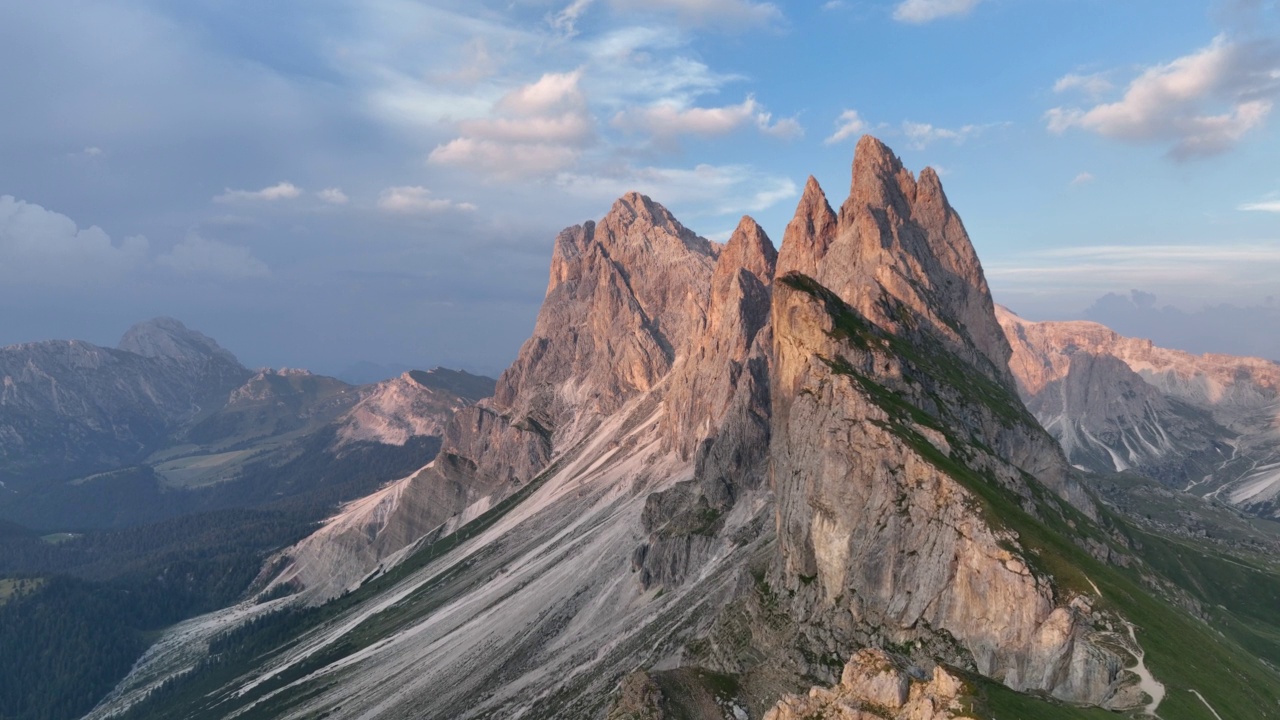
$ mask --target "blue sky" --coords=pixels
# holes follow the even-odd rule
[[[754,215],[778,243],[807,175],[815,175],[835,205],[847,194],[852,146],[864,131],[880,136],[915,170],[933,164],[972,235],[998,300],[1033,319],[1089,317],[1187,349],[1280,354],[1280,120],[1280,10],[1274,0],[847,0],[787,3],[752,0],[510,0],[506,2],[147,0],[52,1],[0,5],[0,95],[0,304],[0,344],[60,336],[110,343],[134,320],[168,313],[219,339],[249,364],[306,366],[332,372],[358,360],[501,370],[528,334],[543,293],[552,239],[560,228],[602,215],[615,197],[632,188],[648,193],[700,234],[722,240],[745,212]]]

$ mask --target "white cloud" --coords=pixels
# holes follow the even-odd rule
[[[660,167],[631,167],[615,168],[611,173],[590,175],[565,173],[557,177],[557,184],[566,192],[595,201],[608,202],[630,191],[638,191],[690,217],[702,215],[729,215],[762,211],[778,203],[798,196],[799,188],[792,179],[762,173],[748,166],[740,165],[719,166],[701,164],[691,169]]]
[[[495,109],[500,113],[517,116],[530,116],[582,110],[587,103],[579,85],[582,75],[581,70],[565,73],[546,73],[536,82],[522,86],[508,93],[497,102]]]
[[[861,135],[871,128],[861,117],[856,110],[844,110],[837,119],[835,133],[824,140],[826,144],[834,144],[849,138]]]
[[[126,238],[119,244],[114,243],[108,234],[97,226],[81,228],[70,217],[6,195],[0,197],[0,277],[8,284],[28,284],[63,287],[112,281],[140,267],[146,260],[148,245],[146,238],[139,236]]]
[[[908,146],[917,150],[922,149],[939,140],[948,140],[958,144],[962,143],[967,139],[978,134],[987,129],[991,125],[979,125],[969,124],[956,129],[952,129],[937,127],[927,123],[919,123],[905,120],[902,125],[902,131],[908,141]]]
[[[436,148],[430,153],[429,163],[465,167],[500,180],[514,180],[541,175],[553,174],[577,164],[581,152],[573,148],[540,143],[510,144],[472,138],[458,138]]]
[[[1088,172],[1081,172],[1073,178],[1070,184],[1072,186],[1078,186],[1090,183],[1095,180],[1095,176]]]
[[[1169,156],[1179,159],[1210,155],[1229,150],[1252,130],[1262,125],[1272,110],[1274,99],[1280,95],[1280,46],[1273,42],[1236,43],[1220,35],[1207,47],[1166,64],[1150,67],[1130,83],[1120,101],[1098,104],[1090,108],[1056,107],[1044,115],[1050,131],[1058,134],[1075,127],[1121,141],[1170,143]]]
[[[774,137],[787,140],[799,139],[803,137],[805,132],[797,117],[782,118],[770,125],[773,116],[765,111],[757,116],[757,124],[761,132]]]
[[[207,276],[218,279],[231,280],[255,279],[269,277],[270,273],[268,266],[253,255],[249,248],[221,243],[193,233],[166,253],[156,257],[156,265],[172,270],[179,275],[198,276]]]
[[[1114,89],[1114,85],[1108,78],[1106,73],[1096,73],[1088,75],[1069,73],[1056,81],[1053,89],[1055,93],[1061,93],[1073,91],[1080,91],[1093,98],[1100,97]]]
[[[1276,213],[1280,213],[1280,200],[1268,200],[1251,203],[1245,203],[1238,206],[1238,209],[1242,211],[1252,211]]]
[[[432,197],[431,190],[418,186],[400,186],[385,189],[380,195],[377,206],[384,211],[399,213],[430,213],[453,210],[462,211],[473,211],[477,207],[470,203],[459,203],[449,199]]]
[[[749,96],[742,104],[712,108],[683,108],[673,102],[664,102],[652,106],[620,112],[611,120],[614,126],[631,131],[643,132],[660,137],[669,137],[686,134],[704,136],[717,136],[726,134],[753,120],[759,111],[758,103]]]
[[[595,123],[588,111],[586,98],[579,85],[582,75],[581,70],[568,73],[546,73],[537,81],[510,91],[495,103],[490,116],[462,121],[458,125],[461,136],[436,147],[427,158],[430,163],[466,167],[498,179],[509,179],[552,174],[572,166],[577,160],[583,148],[595,142]]]
[[[925,23],[944,17],[966,15],[983,0],[904,0],[894,9],[893,18],[899,21],[911,23]]]
[[[345,204],[349,201],[349,197],[339,188],[334,187],[321,190],[316,193],[317,197],[327,204],[336,205],[341,205]]]
[[[679,135],[692,135],[706,137],[722,136],[748,125],[753,125],[762,133],[781,138],[795,138],[803,135],[803,129],[795,118],[785,118],[773,123],[772,116],[753,97],[748,96],[741,104],[709,108],[683,106],[677,101],[667,100],[644,107],[632,108],[617,113],[611,121],[612,125],[626,131],[647,134],[666,144]]]
[[[255,191],[225,189],[224,193],[213,198],[214,202],[223,203],[229,203],[241,201],[273,201],[297,198],[302,195],[302,190],[289,182],[280,182],[278,184]]]
[[[90,157],[97,157],[102,155],[104,151],[100,148],[95,146],[88,146],[82,151],[83,155]]]

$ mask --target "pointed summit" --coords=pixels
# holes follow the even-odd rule
[[[777,274],[781,275],[790,272],[797,272],[816,278],[818,265],[825,256],[837,230],[837,218],[817,180],[810,175],[793,218],[786,228],[778,260]]]
[[[842,207],[840,214],[842,228],[853,214],[866,208],[893,210],[898,217],[908,217],[916,192],[916,181],[893,151],[872,135],[864,135],[857,144],[853,163],[850,195]]]
[[[835,240],[819,268],[817,279],[876,323],[896,332],[918,329],[935,336],[990,377],[1012,388],[1013,382],[1007,366],[1011,351],[994,315],[994,307],[982,269],[962,222],[948,203],[935,170],[925,168],[918,181],[893,152],[873,136],[863,136],[856,149],[850,195],[841,208]],[[893,308],[899,306],[915,319],[908,321],[905,313]]]
[[[731,269],[743,269],[753,274],[763,283],[768,284],[772,282],[778,258],[778,253],[767,235],[754,219],[749,216],[743,216],[739,224],[722,250],[716,268],[716,276]]]

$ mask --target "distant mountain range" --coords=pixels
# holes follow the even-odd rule
[[[248,370],[213,340],[167,317],[132,326],[114,350],[79,341],[51,341],[0,347],[0,517],[41,529],[112,527],[152,521],[192,511],[258,503],[275,496],[308,492],[306,487],[282,488],[258,478],[250,491],[242,481],[307,452],[348,453],[356,446],[381,445],[402,448],[417,438],[438,438],[451,413],[493,393],[494,380],[449,370],[413,371],[375,385],[357,386],[300,370]],[[430,461],[436,447],[429,442],[417,449],[420,465]]]
[[[997,314],[1015,352],[1011,364],[1027,406],[1060,443],[1073,464],[1096,473],[1132,471],[1158,480],[1171,488],[1226,502],[1266,516],[1280,517],[1280,364],[1261,359],[1213,354],[1198,355],[1157,347],[1151,341],[1124,337],[1103,326],[1088,322],[1029,322],[1001,307]]]

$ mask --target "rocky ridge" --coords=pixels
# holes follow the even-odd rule
[[[1198,355],[1161,348],[1150,341],[1123,337],[1103,326],[1088,322],[1030,322],[1001,307],[997,315],[1015,351],[1010,365],[1027,406],[1062,445],[1073,463],[1096,472],[1138,471],[1171,487],[1217,498],[1263,513],[1275,513],[1280,483],[1280,365],[1265,360],[1212,354]]]
[[[446,426],[444,448],[432,465],[356,503],[278,560],[272,582],[302,589],[294,601],[321,607],[297,637],[196,702],[225,714],[250,709],[296,719],[338,712],[383,717],[597,717],[607,712],[618,680],[641,666],[656,675],[696,668],[739,680],[744,711],[757,718],[803,686],[836,680],[843,659],[862,647],[887,648],[894,672],[850,672],[849,686],[822,701],[846,706],[918,672],[933,680],[894,696],[903,712],[947,712],[958,693],[948,666],[979,673],[1011,688],[1082,704],[1118,706],[1133,702],[1129,652],[1106,634],[1124,623],[1118,609],[1097,607],[1100,591],[1083,567],[1122,602],[1134,592],[1105,563],[1128,559],[1125,536],[1107,525],[1053,440],[1017,400],[1010,355],[973,249],[932,170],[913,177],[880,141],[864,137],[855,154],[851,195],[835,215],[815,181],[809,183],[778,254],[754,221],[745,218],[723,248],[695,236],[650,198],[628,193],[599,221],[569,228],[556,239],[546,299],[532,336],[489,400],[459,411]],[[118,695],[137,698],[168,660],[159,652]],[[641,713],[655,696],[642,679],[626,694]]]
[[[118,350],[79,341],[49,341],[0,347],[0,476],[6,484],[20,485],[33,479],[64,477],[118,467],[142,459],[176,428],[226,401],[227,395],[252,374],[209,338],[188,329],[175,320],[163,318],[136,325],[125,334]]]

